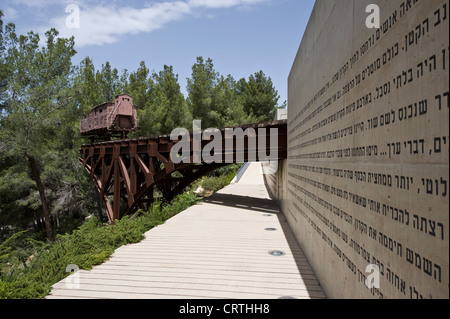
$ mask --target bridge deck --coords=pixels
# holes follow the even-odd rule
[[[79,288],[68,287],[66,283],[70,277],[56,284],[48,298],[105,298],[186,299],[190,298],[199,299],[209,298],[234,299],[326,298],[299,246],[293,236],[284,218],[273,201],[269,198],[259,171],[260,165],[255,163],[251,165],[238,184],[231,185],[199,204],[186,210],[162,225],[153,229],[146,234],[146,239],[140,243],[119,248],[107,262],[95,267],[90,271],[79,271]],[[285,252],[285,256],[270,256],[268,251],[279,250]],[[267,232],[266,228],[277,228]]]

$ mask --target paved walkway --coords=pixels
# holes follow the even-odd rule
[[[326,298],[300,248],[294,238],[283,216],[268,195],[263,182],[259,164],[252,164],[238,183],[229,186],[211,197],[179,214],[162,225],[146,233],[146,239],[139,243],[118,248],[108,261],[88,271],[81,271],[54,285],[51,293],[47,298],[125,298],[166,299],[203,299],[210,298],[231,299]],[[269,255],[270,251],[282,251],[285,255],[277,256]]]

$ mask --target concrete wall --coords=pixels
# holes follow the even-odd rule
[[[266,162],[261,164],[264,175],[264,179],[265,185],[271,198],[275,200],[283,211],[284,206],[285,207],[287,196],[287,161],[278,161],[276,162]],[[288,114],[288,109],[279,109],[276,114],[274,120],[287,120]]]
[[[279,200],[283,211],[325,291],[329,298],[449,298],[449,292],[449,96],[449,0],[317,0],[289,77],[288,108],[288,159],[274,176],[265,176],[274,197]],[[381,30],[366,28],[366,6],[370,4],[377,4],[381,11]],[[364,281],[372,272],[365,272],[368,264],[377,264],[380,270],[380,288],[367,289]]]

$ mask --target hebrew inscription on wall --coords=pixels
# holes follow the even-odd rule
[[[287,180],[285,214],[329,297],[396,298],[448,298],[449,294],[449,70],[449,0],[338,0],[319,0],[316,4],[289,78],[289,103]],[[380,29],[369,29],[366,25],[366,6],[377,3],[381,14]],[[369,265],[378,265],[380,287],[367,288],[366,279],[374,273],[365,271]]]

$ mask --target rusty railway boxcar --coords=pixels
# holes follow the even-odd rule
[[[114,102],[110,102],[95,106],[87,116],[81,120],[81,134],[90,137],[92,141],[98,138],[108,140],[113,136],[117,136],[122,138],[126,138],[127,134],[132,131],[137,129],[138,125],[136,107],[133,103],[132,96],[125,94],[120,94],[115,97]]]

